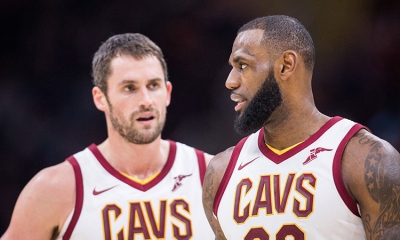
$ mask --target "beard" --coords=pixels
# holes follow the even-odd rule
[[[148,144],[154,141],[161,133],[164,127],[166,119],[166,111],[161,116],[160,112],[151,107],[147,109],[143,108],[137,111],[133,112],[130,116],[128,121],[125,120],[122,113],[120,111],[116,111],[109,102],[110,114],[110,120],[113,127],[125,140],[131,143],[138,144]],[[143,112],[147,112],[152,111],[156,114],[156,119],[159,119],[157,126],[153,129],[149,126],[141,130],[135,129],[134,123],[137,115]]]
[[[253,98],[248,105],[244,110],[241,115],[239,111],[237,117],[234,122],[234,128],[236,132],[242,135],[248,135],[258,130],[263,127],[265,123],[269,118],[276,108],[282,104],[282,97],[280,89],[277,83],[273,71],[273,67],[269,72],[267,77]]]

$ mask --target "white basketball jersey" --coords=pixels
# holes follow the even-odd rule
[[[341,160],[344,149],[350,138],[364,126],[339,117],[335,117],[330,120],[308,139],[281,155],[277,155],[264,144],[264,131],[262,130],[243,139],[234,148],[232,156],[215,197],[214,206],[214,212],[227,239],[294,240],[318,240],[322,239],[343,240],[358,240],[366,238],[357,205],[347,191],[341,176]]]
[[[126,177],[112,167],[101,154],[96,145],[92,144],[87,148],[67,159],[72,165],[75,172],[76,184],[76,202],[75,206],[57,239],[86,240],[131,240],[154,239],[191,239],[195,240],[214,239],[214,235],[204,213],[202,202],[202,184],[205,171],[205,160],[203,152],[180,143],[170,141],[170,150],[168,160],[159,174],[152,180],[145,184],[141,184]]]

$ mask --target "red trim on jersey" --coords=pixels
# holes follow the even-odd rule
[[[279,155],[275,153],[266,146],[264,139],[264,130],[262,129],[260,130],[258,140],[258,145],[260,150],[263,154],[266,157],[275,163],[278,164],[282,162],[296,154],[314,142],[319,138],[330,128],[337,122],[343,119],[342,117],[336,116],[329,120],[315,133],[309,138],[303,142],[286,152],[280,155]]]
[[[196,149],[195,150],[198,161],[200,174],[201,185],[203,186],[203,183],[206,170],[206,165],[204,153],[203,151]]]
[[[361,129],[366,128],[359,124],[355,124],[348,132],[340,143],[335,154],[333,162],[333,167],[332,169],[334,181],[339,194],[346,205],[353,214],[359,217],[361,217],[358,211],[357,203],[352,197],[348,191],[343,181],[341,169],[342,159],[344,150],[348,142],[354,135],[356,133]]]
[[[74,212],[70,222],[62,239],[65,240],[69,240],[79,218],[82,208],[83,204],[84,192],[84,188],[83,184],[82,173],[79,164],[75,158],[75,157],[71,156],[66,160],[69,161],[73,168],[75,176],[76,188],[76,196]]]
[[[244,144],[248,137],[244,137],[234,148],[231,157],[221,181],[214,198],[213,209],[214,215],[217,216],[217,214],[218,208],[224,192],[232,175],[239,156]]]
[[[121,174],[120,172],[113,168],[100,152],[95,144],[91,144],[88,148],[94,155],[102,166],[113,176],[123,182],[129,185],[134,188],[144,192],[148,190],[160,182],[168,173],[172,167],[175,160],[176,152],[176,142],[169,140],[170,148],[168,158],[163,168],[159,174],[155,178],[149,182],[144,184],[139,183],[132,180]]]

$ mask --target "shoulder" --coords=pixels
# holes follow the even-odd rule
[[[213,200],[220,184],[230,160],[234,147],[230,147],[224,151],[214,156],[207,167],[205,177],[203,188],[203,192],[206,192],[212,199]]]
[[[364,179],[364,175],[365,171],[371,170],[370,167],[373,166],[378,167],[382,167],[395,164],[399,161],[399,154],[397,150],[390,144],[386,141],[376,136],[370,132],[364,129],[361,129],[350,139],[347,145],[343,154],[343,158],[342,162],[344,170],[349,169],[357,169],[360,176]]]
[[[349,141],[344,152],[342,162],[342,170],[345,182],[352,182],[357,181],[358,184],[366,184],[375,176],[382,176],[382,173],[387,173],[386,177],[392,178],[396,177],[396,178],[400,177],[398,173],[400,172],[400,156],[398,151],[388,142],[376,136],[365,129],[360,129]]]
[[[343,156],[343,161],[344,167],[349,165],[353,165],[366,170],[365,168],[372,164],[374,166],[379,166],[376,164],[382,164],[381,167],[391,165],[399,161],[399,153],[391,144],[384,140],[376,136],[370,132],[365,129],[361,129],[350,139],[345,149]]]
[[[71,187],[71,183],[75,183],[74,171],[72,166],[69,162],[65,161],[61,163],[44,169],[43,169],[32,178],[26,187],[26,188],[35,190],[35,192],[43,193],[62,192],[60,189],[66,190]]]
[[[207,171],[212,171],[221,172],[222,170],[222,174],[224,173],[227,166],[232,155],[232,154],[234,147],[230,147],[224,151],[214,156],[210,161],[209,166],[207,169]]]
[[[75,199],[75,176],[72,165],[69,162],[65,161],[61,163],[44,169],[34,176],[21,193],[21,201],[26,204],[34,204],[45,209],[47,208],[52,210],[57,216],[57,218],[63,218],[63,216],[67,217],[74,205]],[[30,202],[26,203],[25,202],[28,198]]]
[[[387,150],[395,150],[388,142],[380,138],[373,134],[369,131],[365,129],[361,129],[356,133],[354,135],[350,140],[346,149],[346,151],[355,152],[359,153],[357,154],[363,154],[361,153],[368,154],[372,149],[379,148],[384,148]]]
[[[207,168],[203,187],[203,199],[206,194],[208,201],[209,201],[213,203],[215,195],[217,191],[230,159],[231,155],[232,155],[233,147],[226,149],[225,151],[218,154],[212,158]]]
[[[12,236],[13,239],[23,239],[29,236],[33,239],[41,239],[57,230],[59,230],[73,208],[75,200],[75,180],[73,167],[66,161],[57,165],[43,169],[32,178],[24,188],[18,198],[9,227],[5,235]],[[41,229],[39,232],[37,229]]]

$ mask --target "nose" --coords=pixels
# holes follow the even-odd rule
[[[153,101],[151,97],[151,95],[149,91],[146,87],[142,87],[140,90],[139,99],[139,105],[142,107],[148,108],[149,107],[152,105]]]
[[[235,69],[232,69],[229,74],[225,83],[226,88],[230,89],[231,90],[237,89],[240,85],[240,81],[239,80],[238,75]]]

